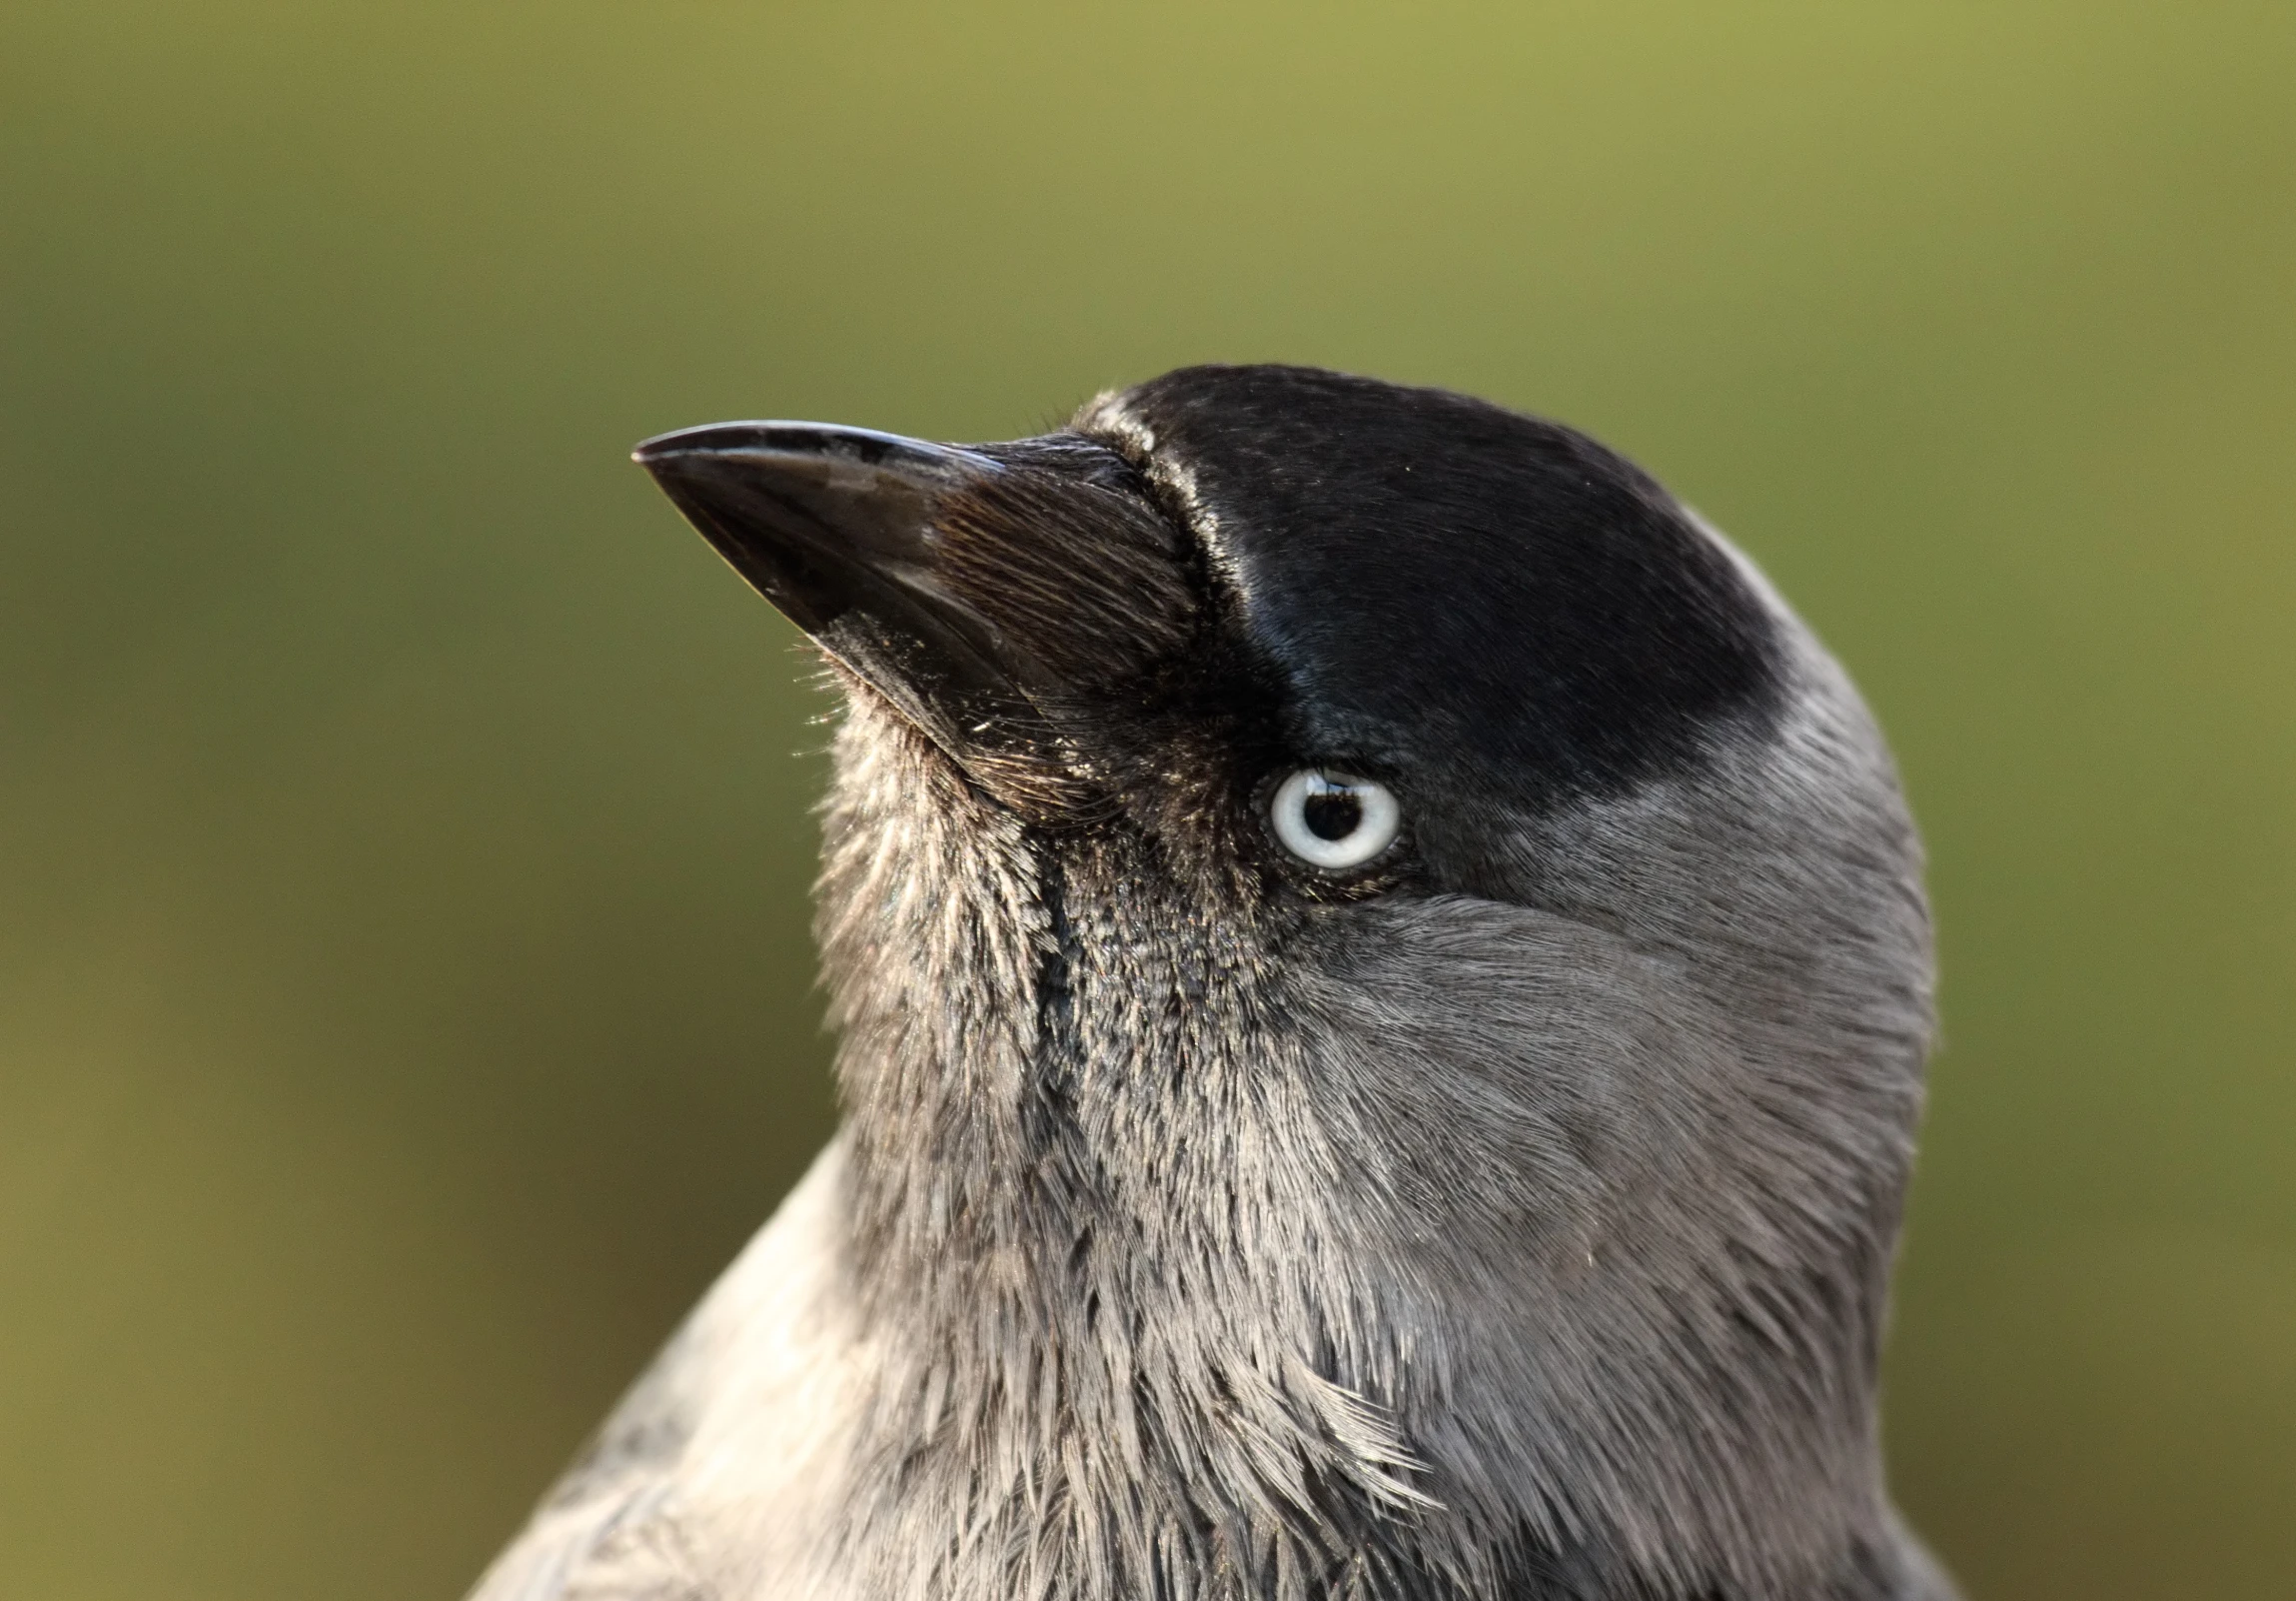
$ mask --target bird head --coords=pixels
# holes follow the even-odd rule
[[[912,1436],[940,1441],[967,1528],[1053,1471],[1125,1492],[1072,1537],[1113,1542],[1102,1568],[1257,1562],[1279,1548],[1460,1587],[1619,1572],[1661,1596],[1727,1584],[1780,1595],[1888,1546],[1870,1415],[1875,1346],[1930,1027],[1930,950],[1917,843],[1883,745],[1843,674],[1743,557],[1639,469],[1578,432],[1457,395],[1290,367],[1203,367],[1099,398],[1045,437],[961,448],[814,424],[722,424],[650,440],[637,458],[722,556],[822,648],[845,692],[819,920],[849,1122],[852,1253],[872,1324],[911,1370]],[[1134,1555],[1103,1523],[1155,1524]]]

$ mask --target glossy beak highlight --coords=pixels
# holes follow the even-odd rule
[[[947,542],[939,529],[942,508],[1008,471],[1000,463],[974,452],[861,429],[806,423],[759,422],[712,425],[665,434],[640,444],[632,456],[727,563],[787,617],[954,755],[979,731],[956,726],[1014,715],[1027,706],[1028,654],[946,582]]]

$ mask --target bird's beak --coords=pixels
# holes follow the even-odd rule
[[[1192,610],[1170,528],[1138,498],[1032,464],[861,429],[806,423],[716,424],[662,435],[633,452],[684,516],[747,582],[951,756],[977,772],[982,755],[1043,743],[1054,709],[1114,681],[1173,647]]]

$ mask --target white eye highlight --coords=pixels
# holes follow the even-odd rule
[[[1391,792],[1377,783],[1308,768],[1293,773],[1276,789],[1270,806],[1271,822],[1280,842],[1296,856],[1317,867],[1336,870],[1358,866],[1377,856],[1395,839],[1400,827],[1400,805]]]

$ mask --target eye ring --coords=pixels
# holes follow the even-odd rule
[[[1293,772],[1276,788],[1269,801],[1269,822],[1279,842],[1298,859],[1329,872],[1351,869],[1373,860],[1391,845],[1401,829],[1401,806],[1393,793],[1379,783],[1310,767]]]

